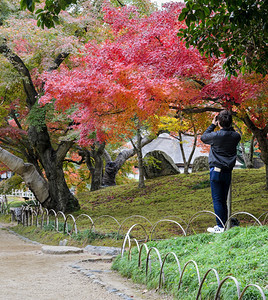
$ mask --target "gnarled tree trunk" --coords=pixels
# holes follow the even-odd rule
[[[117,174],[120,169],[127,160],[132,157],[136,154],[136,148],[134,147],[131,149],[129,149],[121,151],[113,162],[111,158],[107,151],[104,151],[104,155],[106,162],[104,174],[102,182],[103,186],[111,186],[116,185],[116,180],[115,182],[116,176]],[[154,138],[150,136],[148,136],[141,139],[141,147],[145,146],[146,145],[151,142]]]
[[[53,149],[50,139],[46,124],[43,122],[41,128],[31,125],[28,130],[28,137],[31,142],[31,146],[35,149],[39,161],[44,169],[47,181],[43,178],[44,190],[48,189],[48,195],[44,201],[42,195],[33,190],[33,182],[28,186],[36,196],[37,200],[45,207],[66,212],[75,210],[79,208],[79,204],[76,198],[73,196],[68,187],[65,180],[63,170],[63,162],[66,155],[73,143],[69,141],[65,142],[64,141],[59,144],[57,149]],[[18,72],[21,76],[26,97],[26,102],[30,111],[38,100],[38,94],[35,88],[29,71],[23,62],[5,43],[0,44],[0,54],[4,55]],[[55,59],[54,64],[49,70],[53,70],[57,68],[68,54],[66,53],[61,54]],[[23,171],[27,172],[27,165],[20,169],[21,175],[23,178]]]
[[[10,170],[21,176],[26,184],[30,189],[41,204],[43,204],[50,201],[49,188],[47,183],[43,177],[38,173],[34,165],[29,163],[25,163],[22,159],[12,154],[4,149],[0,147],[0,161],[6,165]]]
[[[268,125],[267,125],[262,129],[257,128],[248,116],[249,115],[246,115],[241,118],[241,119],[247,126],[250,129],[257,140],[261,151],[261,155],[260,156],[265,165],[266,173],[266,179],[265,177],[266,184],[266,188],[268,191],[268,140],[267,136],[268,132]]]
[[[91,174],[91,191],[99,190],[101,188],[103,171],[103,156],[105,147],[105,143],[103,143],[97,147],[97,145],[92,146],[90,151],[88,150],[83,150],[79,152],[84,154],[82,155],[85,159],[86,164]]]

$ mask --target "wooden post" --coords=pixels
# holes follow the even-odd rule
[[[227,198],[227,207],[228,213],[227,218],[229,219],[229,217],[230,217],[232,213],[231,209],[232,199],[232,183],[231,181],[230,185]],[[226,226],[226,228],[228,231],[231,227],[231,220],[228,221],[228,222]]]

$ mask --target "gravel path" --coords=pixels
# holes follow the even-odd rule
[[[30,243],[11,233],[7,229],[3,228],[4,224],[0,224],[0,300],[25,300],[29,299],[48,300],[72,299],[81,300],[85,299],[104,300],[140,299],[155,300],[172,299],[152,291],[148,291],[142,286],[133,284],[130,280],[123,278],[116,273],[110,270],[111,264],[111,259],[83,253],[79,254],[56,255],[50,254],[44,254],[41,250],[42,245]]]

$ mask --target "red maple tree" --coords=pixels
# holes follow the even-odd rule
[[[52,98],[56,99],[55,105],[59,109],[65,109],[75,106],[75,113],[71,116],[75,121],[81,133],[80,143],[85,144],[91,142],[90,133],[95,132],[97,137],[101,141],[127,134],[132,131],[135,126],[135,117],[140,123],[148,122],[155,124],[156,120],[153,116],[164,114],[171,108],[187,113],[208,112],[217,112],[224,108],[231,109],[236,116],[242,120],[255,135],[259,143],[263,160],[268,167],[267,112],[264,108],[267,103],[267,79],[251,75],[226,78],[222,69],[224,57],[218,59],[202,57],[195,48],[189,48],[177,38],[178,29],[184,27],[184,22],[178,21],[177,17],[183,6],[179,3],[172,3],[165,6],[163,10],[154,12],[149,16],[140,17],[136,8],[131,6],[127,6],[119,9],[107,5],[104,9],[104,19],[110,27],[110,37],[101,43],[87,43],[85,52],[76,58],[77,67],[72,69],[62,68],[59,72],[55,71],[52,76],[46,77],[45,95],[41,99],[41,103],[49,103]]]

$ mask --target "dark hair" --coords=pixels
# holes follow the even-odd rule
[[[226,128],[227,128],[231,127],[232,123],[232,117],[231,112],[227,110],[224,110],[220,112],[217,119],[221,127]]]

